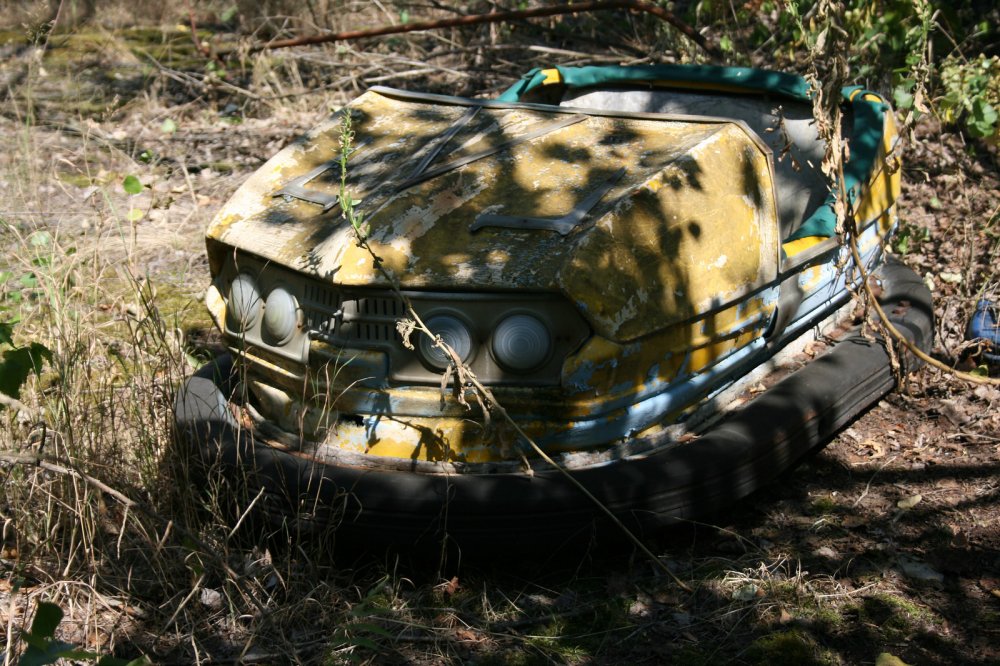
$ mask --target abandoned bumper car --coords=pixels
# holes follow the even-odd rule
[[[233,196],[207,230],[212,282],[205,300],[232,353],[190,377],[177,395],[177,427],[217,473],[242,480],[247,505],[281,525],[335,525],[337,534],[399,544],[438,542],[446,535],[464,545],[568,539],[606,525],[595,498],[630,528],[645,530],[719,510],[773,479],[891,389],[897,376],[884,342],[852,323],[851,310],[864,273],[897,327],[926,349],[932,332],[930,296],[917,275],[885,255],[885,239],[897,223],[900,168],[892,111],[881,97],[859,88],[843,89],[843,136],[850,154],[834,188],[820,170],[825,147],[817,135],[807,83],[798,76],[740,67],[559,67],[533,71],[494,101],[373,88],[267,162]],[[417,330],[406,341],[397,324],[411,318],[406,303],[496,397],[512,421],[485,412],[468,385],[455,386],[454,358]],[[837,201],[854,215],[860,271],[837,229]],[[341,206],[341,177],[367,232],[368,248],[362,247]],[[350,114],[354,133],[345,174],[340,167],[344,114]],[[544,461],[517,428],[557,463]]]

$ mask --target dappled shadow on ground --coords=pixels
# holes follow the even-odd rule
[[[204,560],[208,573],[183,615],[183,626],[200,628],[174,639],[160,631],[172,606],[159,604],[153,596],[134,601],[151,612],[128,636],[160,661],[193,659],[192,644],[203,659],[229,660],[242,651],[256,659],[291,655],[307,663],[353,656],[388,663],[422,662],[539,663],[592,660],[598,663],[869,663],[886,651],[912,664],[995,663],[999,656],[991,632],[1000,613],[1000,540],[995,525],[1000,496],[993,448],[966,446],[964,452],[935,448],[934,441],[947,442],[948,428],[927,414],[911,421],[903,398],[892,398],[886,406],[867,413],[825,450],[728,513],[649,536],[648,544],[690,590],[685,590],[613,534],[598,544],[584,542],[541,552],[528,542],[492,557],[431,550],[419,555],[339,547],[333,559],[330,541],[273,542],[222,539],[218,553],[241,577],[230,581],[217,560]],[[170,537],[166,548],[186,548],[182,538]],[[225,605],[246,609],[236,623]],[[940,440],[929,440],[926,427],[937,427]],[[881,443],[887,455],[872,458]]]

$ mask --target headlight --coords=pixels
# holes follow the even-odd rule
[[[425,324],[433,333],[441,337],[444,342],[453,349],[462,361],[467,362],[472,353],[472,336],[466,325],[456,317],[448,315],[437,315],[427,320]],[[425,335],[420,338],[418,345],[419,352],[423,360],[432,367],[439,370],[444,370],[450,363],[450,359],[443,350],[437,347],[431,339]]]
[[[261,300],[258,287],[253,277],[246,273],[240,273],[231,283],[227,308],[227,317],[232,328],[237,331],[244,331],[255,323],[259,314],[261,306]]]
[[[294,296],[282,287],[276,287],[269,293],[264,306],[263,325],[263,332],[268,342],[279,345],[286,343],[292,336],[296,329],[298,322],[298,305]]]
[[[508,317],[501,322],[494,331],[492,345],[493,354],[497,361],[508,370],[519,372],[525,372],[535,369],[547,359],[552,345],[549,331],[539,319],[527,314],[516,314]]]

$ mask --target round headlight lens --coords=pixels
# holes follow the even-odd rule
[[[548,356],[552,345],[549,332],[545,324],[535,317],[527,314],[516,314],[508,317],[501,322],[494,331],[492,344],[493,354],[497,361],[507,369],[518,372],[525,372],[536,368],[544,362]]]
[[[271,343],[283,344],[291,338],[296,329],[298,321],[298,307],[295,297],[283,287],[275,287],[268,295],[264,306],[263,325],[263,331]]]
[[[435,334],[441,337],[444,342],[453,349],[463,362],[468,360],[472,352],[472,336],[466,325],[458,318],[448,315],[440,315],[430,318],[425,322],[428,328]],[[420,338],[418,345],[419,353],[426,363],[439,370],[444,370],[450,363],[450,359],[443,350],[435,346],[433,341],[425,335]]]
[[[259,315],[261,304],[261,299],[258,286],[253,277],[246,273],[241,273],[231,282],[227,310],[227,315],[231,327],[236,330],[243,331],[253,326]]]

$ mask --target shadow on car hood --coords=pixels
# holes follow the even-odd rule
[[[626,113],[491,102],[372,89],[271,159],[242,186],[209,227],[209,239],[339,285],[388,287],[366,251],[360,248],[338,205],[341,113],[351,112],[355,134],[347,172],[347,188],[369,227],[371,246],[407,290],[560,292],[576,304],[598,332],[613,340],[630,340],[740,298],[776,277],[779,242],[770,150],[742,123],[715,118]]]

